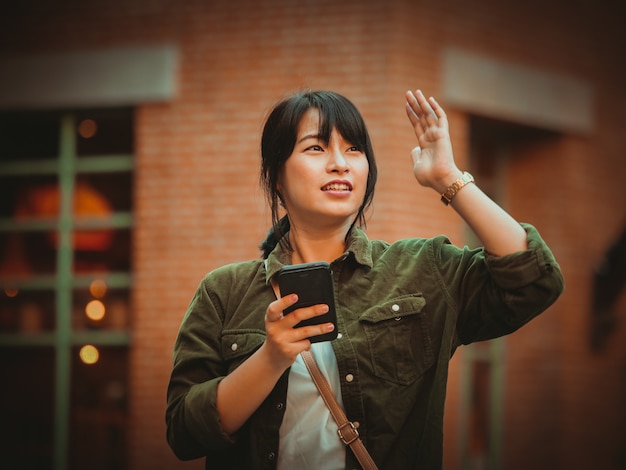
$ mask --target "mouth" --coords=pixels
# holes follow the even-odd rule
[[[332,182],[322,187],[322,191],[352,191],[352,185],[346,182]]]

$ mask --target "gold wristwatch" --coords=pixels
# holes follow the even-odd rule
[[[465,171],[460,178],[455,181],[447,188],[445,192],[441,194],[441,200],[446,206],[450,204],[452,200],[458,192],[461,189],[468,184],[474,182],[474,178],[469,172]]]

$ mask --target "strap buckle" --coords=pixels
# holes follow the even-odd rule
[[[349,421],[338,427],[337,433],[342,441],[345,445],[349,445],[355,441],[359,438],[359,434],[355,426],[352,422]],[[344,431],[346,428],[348,432],[344,436]]]

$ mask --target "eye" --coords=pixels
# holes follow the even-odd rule
[[[346,154],[347,153],[360,156],[363,155],[365,155],[365,151],[357,146],[351,146],[346,150]]]
[[[306,147],[306,151],[319,151],[317,152],[323,151],[323,148],[319,145],[313,145],[307,148]]]

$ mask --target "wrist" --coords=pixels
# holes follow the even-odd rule
[[[451,185],[457,180],[463,176],[463,172],[455,166],[453,166],[445,171],[441,171],[438,176],[434,178],[429,186],[440,194],[442,193]]]
[[[277,380],[295,361],[295,357],[293,358],[286,357],[270,344],[268,344],[267,338],[266,340],[252,356],[257,356],[265,368],[268,376],[273,377]]]
[[[474,182],[474,177],[468,172],[466,171],[461,174],[444,189],[441,193],[441,200],[446,206],[450,204],[459,191],[463,189],[466,185]]]

